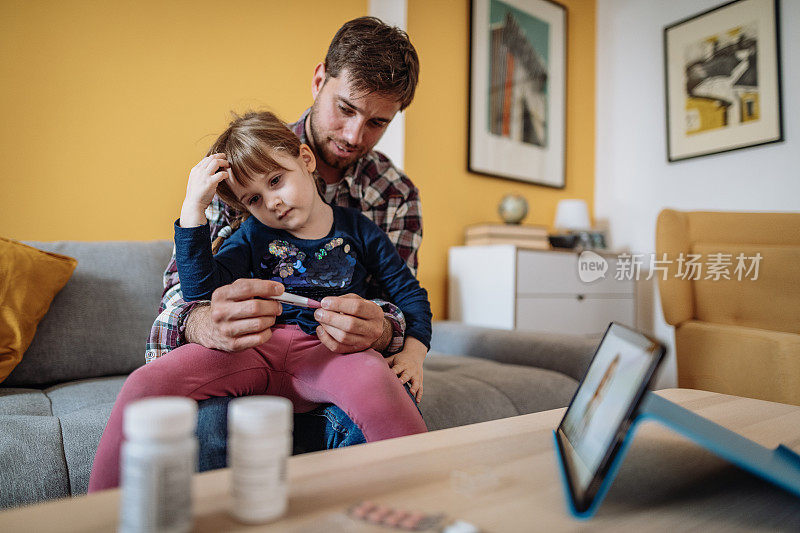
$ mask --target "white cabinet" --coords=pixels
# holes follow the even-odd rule
[[[633,327],[635,318],[634,280],[616,280],[617,258],[615,254],[599,253],[608,266],[605,275],[593,281],[582,281],[579,275],[579,254],[569,251],[537,251],[520,249],[512,245],[456,246],[449,250],[449,319],[469,324],[496,328],[580,334],[601,334],[612,320]]]

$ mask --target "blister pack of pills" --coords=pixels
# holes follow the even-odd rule
[[[444,513],[425,513],[401,509],[369,501],[362,501],[350,507],[346,513],[351,519],[402,531],[449,533],[479,533],[479,529],[473,525],[463,521],[449,523]]]
[[[404,531],[414,531],[418,532],[431,531],[439,531],[446,515],[442,514],[429,514],[399,509],[369,501],[362,501],[349,508],[347,513],[351,518]]]

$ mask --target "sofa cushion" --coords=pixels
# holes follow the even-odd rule
[[[0,415],[0,495],[0,509],[50,499],[70,496],[69,478],[62,448],[61,429],[57,418],[49,416],[34,416]]]
[[[172,244],[168,241],[136,242],[60,242],[31,244],[37,248],[71,256],[78,260],[78,265],[71,279],[53,301],[49,311],[41,321],[36,335],[23,359],[3,385],[19,387],[44,386],[71,380],[128,373],[144,363],[144,350],[150,327],[156,315],[162,291],[162,274],[171,254]]]
[[[461,376],[484,384],[502,392],[511,402],[520,415],[563,407],[568,405],[577,388],[578,381],[558,372],[532,367],[509,364],[501,364],[491,361],[469,358],[474,360],[466,364],[462,362],[465,358],[460,356],[431,354],[432,360],[428,366],[432,370],[447,372],[451,376]]]
[[[577,381],[559,372],[518,365],[504,364],[470,357],[432,353],[425,360],[424,393],[420,408],[430,431],[567,406],[578,385]]]
[[[53,414],[59,417],[63,441],[63,453],[68,467],[71,492],[74,495],[86,493],[93,460],[100,438],[110,415],[113,404],[127,376],[113,376],[104,378],[96,378],[64,383],[44,390],[44,395],[52,404]]]
[[[33,338],[39,322],[46,313],[54,297],[65,286],[76,266],[76,260],[62,255],[45,252],[12,240],[0,238],[0,383],[4,380],[19,363]]]
[[[41,390],[34,389],[0,388],[0,415],[18,415],[41,416],[48,416],[52,415],[50,400]]]
[[[61,417],[81,410],[99,405],[113,404],[127,376],[114,376],[103,378],[95,378],[64,383],[48,388],[43,391],[52,406],[52,415]]]
[[[424,394],[419,406],[429,431],[486,421],[491,419],[508,417],[519,414],[512,402],[504,393],[479,381],[434,370],[426,363],[424,375]]]
[[[496,362],[551,370],[570,377],[578,381],[582,379],[591,361],[602,336],[593,336],[569,335],[541,332],[511,331],[467,325],[452,321],[436,321],[433,326],[434,332],[431,342],[431,351],[436,352],[475,357]]]
[[[94,457],[101,437],[111,413],[113,402],[88,406],[60,417],[65,459],[68,466],[70,486],[72,495],[86,494]]]

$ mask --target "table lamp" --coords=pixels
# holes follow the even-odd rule
[[[587,203],[583,200],[573,199],[559,201],[557,208],[554,226],[557,231],[586,231],[591,229],[591,225],[589,217]]]
[[[592,244],[590,234],[591,226],[586,201],[577,199],[568,199],[559,201],[554,222],[555,234],[549,237],[550,244],[555,248],[581,249],[590,248]]]

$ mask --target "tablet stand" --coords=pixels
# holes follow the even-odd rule
[[[570,512],[577,518],[585,519],[591,517],[596,511],[610,487],[633,437],[639,423],[646,420],[652,420],[662,424],[690,439],[720,457],[799,496],[800,496],[800,456],[788,447],[781,445],[774,449],[769,449],[750,440],[651,392],[647,392],[615,458],[591,506],[584,512],[577,511],[571,496],[567,482],[565,469],[556,441],[556,454]]]

